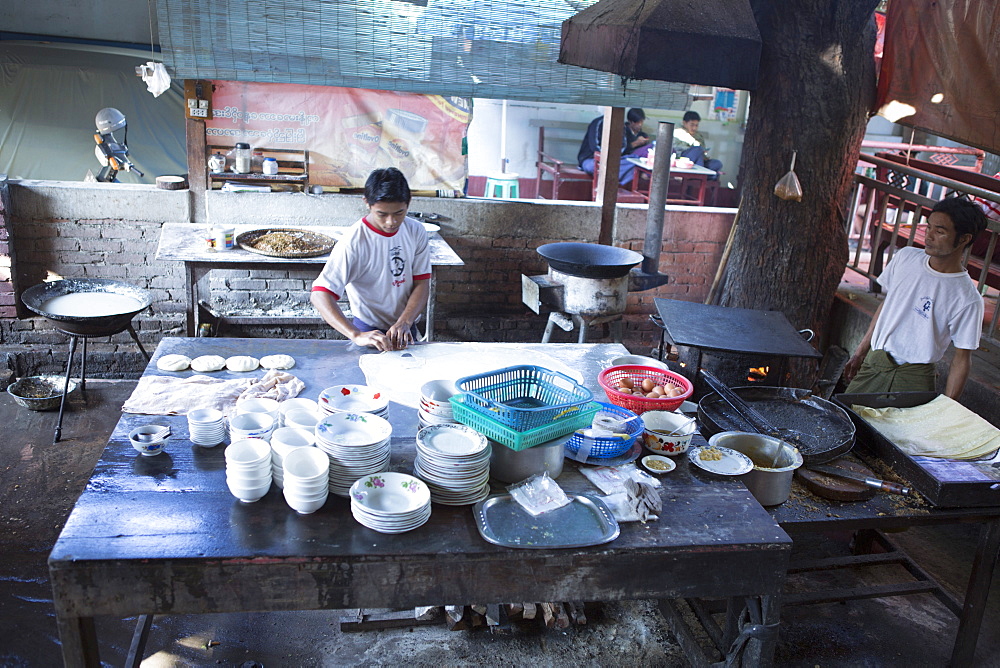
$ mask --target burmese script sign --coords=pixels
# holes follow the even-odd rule
[[[337,187],[361,188],[371,169],[396,166],[406,175],[412,190],[462,191],[467,169],[462,147],[471,117],[471,105],[467,98],[292,84],[214,81],[212,118],[206,121],[207,144],[227,146],[243,141],[256,148],[309,150],[310,154],[309,183]]]

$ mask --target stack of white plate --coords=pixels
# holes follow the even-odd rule
[[[224,441],[226,437],[226,429],[224,421],[224,414],[219,410],[211,408],[204,408],[188,412],[187,417],[190,441],[202,447],[213,447]]]
[[[318,403],[320,410],[323,414],[332,414],[340,412],[351,413],[368,413],[383,417],[388,417],[388,396],[384,391],[363,385],[335,385],[320,392]]]
[[[450,424],[456,422],[449,399],[452,395],[460,393],[453,380],[434,380],[426,383],[421,387],[418,417],[421,427],[425,427],[440,424]]]
[[[443,424],[426,427],[419,431],[416,437],[416,456],[414,466],[414,473],[429,485],[432,502],[448,505],[464,505],[476,503],[489,495],[491,489],[488,482],[491,450],[487,440],[483,435],[464,425],[456,424]]]
[[[283,488],[283,460],[294,448],[313,446],[315,441],[313,433],[305,430],[292,427],[283,427],[275,430],[271,435],[270,444],[272,451],[272,480],[279,488]]]
[[[427,485],[418,479],[403,473],[386,472],[362,477],[353,484],[350,490],[352,514],[359,523],[378,532],[392,534],[405,532],[416,528],[426,523],[431,514],[431,498]]]
[[[325,416],[316,426],[315,433],[317,447],[328,455],[330,462],[329,475],[331,492],[341,496],[347,496],[354,482],[366,475],[387,471],[389,466],[392,427],[385,418],[365,413],[338,413]]]

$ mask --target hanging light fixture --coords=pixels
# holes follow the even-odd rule
[[[748,0],[601,0],[563,22],[558,62],[617,74],[627,79],[646,79],[753,90],[756,86],[761,48],[761,38]]]

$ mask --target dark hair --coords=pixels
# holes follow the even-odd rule
[[[700,123],[701,117],[697,112],[693,111],[687,111],[683,116],[683,122],[694,121],[699,121]]]
[[[942,200],[935,204],[931,211],[943,213],[951,219],[956,233],[956,246],[958,238],[965,234],[970,234],[973,240],[987,227],[988,221],[982,209],[974,203],[962,196],[954,196]]]
[[[405,176],[396,167],[373,170],[365,182],[364,197],[369,206],[378,202],[400,202],[409,203],[411,199],[411,193]]]
[[[627,113],[627,120],[630,122],[637,122],[644,121],[646,117],[643,109],[639,108],[630,108]]]

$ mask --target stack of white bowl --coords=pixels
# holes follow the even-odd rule
[[[388,416],[388,396],[384,391],[363,385],[350,384],[333,386],[324,390],[320,393],[318,403],[320,410],[323,414],[332,414],[340,412],[349,413],[368,413],[384,418]]]
[[[270,442],[272,453],[272,475],[273,481],[279,488],[283,488],[283,460],[294,448],[313,446],[315,441],[313,434],[308,431],[292,427],[283,427],[275,430],[271,435]]]
[[[187,418],[190,440],[197,445],[204,447],[213,447],[224,441],[226,437],[226,430],[223,412],[212,408],[205,408],[191,411],[187,413]]]
[[[449,398],[460,392],[453,380],[432,380],[421,386],[418,413],[418,417],[421,427],[425,427],[438,424],[445,424],[456,423]]]
[[[310,447],[299,447],[292,450],[283,460],[284,478],[283,494],[288,505],[301,514],[309,514],[316,511],[326,502],[329,492],[329,460],[320,450]]]
[[[234,441],[225,449],[226,473],[226,481],[231,493],[242,502],[253,503],[265,495],[269,489],[272,481],[271,450],[267,442],[260,439],[245,439]]]
[[[316,401],[308,398],[290,398],[279,403],[278,414],[278,427],[295,425],[285,425],[285,417],[289,412],[296,411],[305,411],[317,415],[317,419],[321,414]],[[309,427],[310,431],[313,428]]]
[[[268,413],[249,412],[237,414],[229,418],[229,429],[230,437],[233,441],[250,438],[268,440],[274,429],[274,419]]]
[[[266,398],[251,398],[239,401],[236,405],[235,410],[237,416],[242,414],[251,413],[257,415],[266,415],[271,418],[272,422],[269,432],[280,426],[279,421],[280,416],[279,409],[280,403],[274,399]],[[269,438],[269,434],[263,438]]]
[[[363,476],[388,471],[390,456],[390,439],[393,428],[385,418],[365,413],[334,413],[323,418],[315,427],[316,446],[329,457],[329,477],[330,491],[341,496],[347,496],[353,483]]]
[[[359,523],[378,532],[389,534],[402,533],[416,528],[426,523],[431,514],[431,497],[427,486],[417,478],[402,473],[386,472],[362,477],[355,482],[350,490],[352,514]]]
[[[294,408],[281,414],[282,425],[286,427],[292,427],[305,430],[310,432],[314,431],[316,425],[323,415],[318,410],[314,411]]]
[[[422,428],[416,436],[416,456],[414,464],[415,475],[428,484],[433,502],[448,505],[464,505],[476,503],[489,495],[489,470],[491,451],[488,441],[483,435],[464,425],[456,424],[443,424]]]

